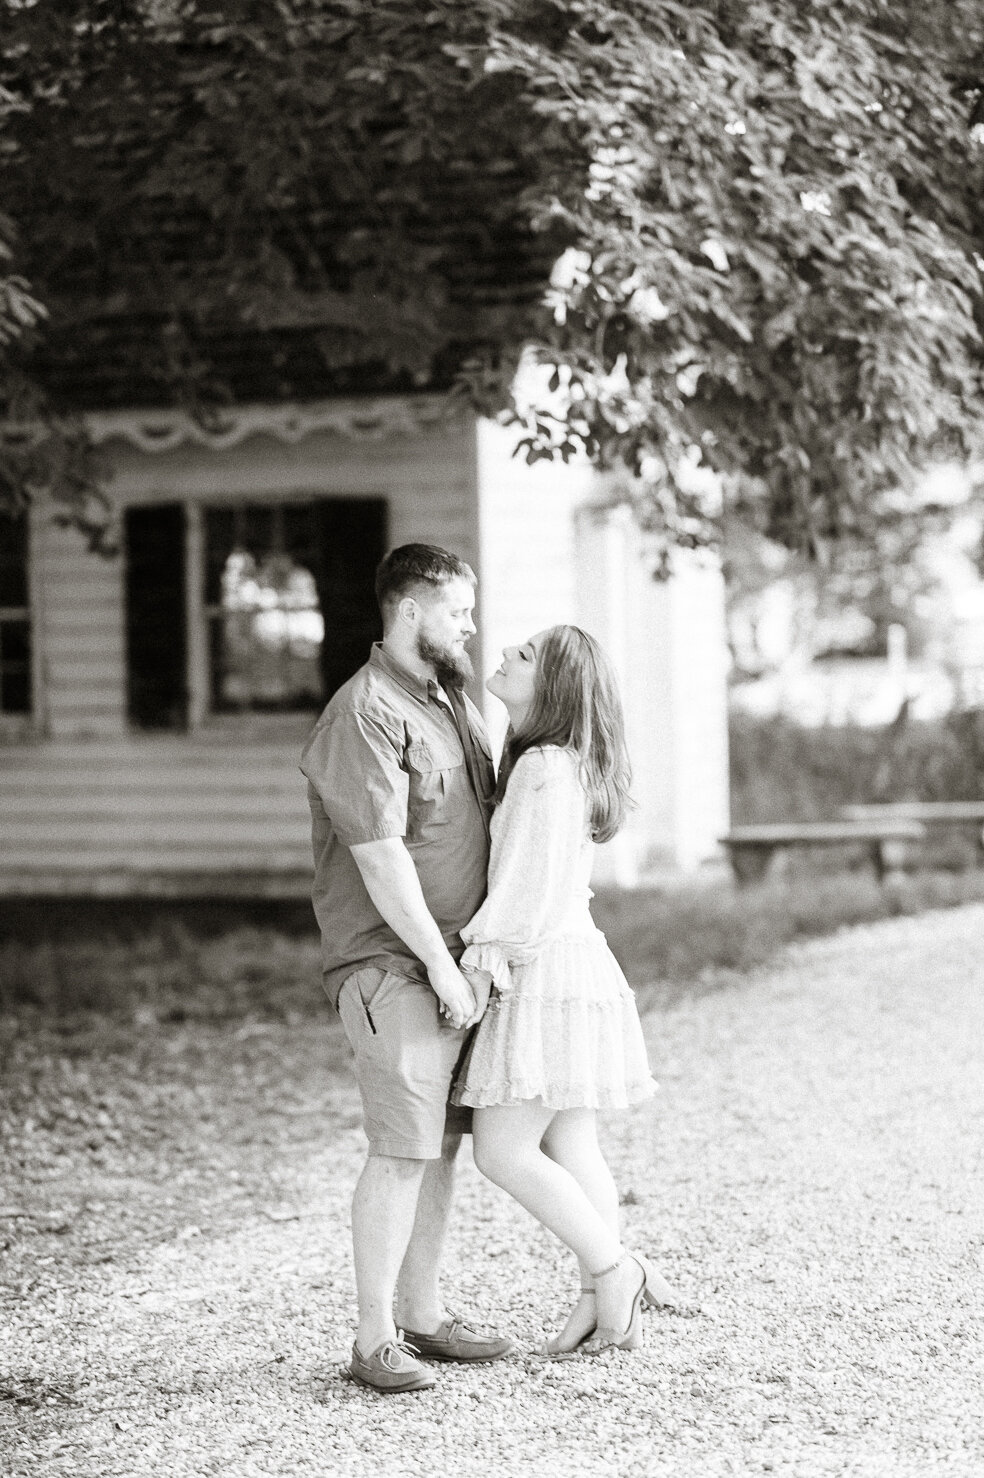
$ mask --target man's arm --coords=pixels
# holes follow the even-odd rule
[[[424,965],[431,985],[443,1005],[452,1027],[471,1025],[480,1017],[473,989],[458,969],[426,904],[415,867],[402,838],[392,837],[353,845],[350,849],[372,902],[384,920]]]

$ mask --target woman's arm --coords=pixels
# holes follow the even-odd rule
[[[488,969],[501,991],[505,986],[508,963],[517,964],[531,957],[553,914],[565,906],[575,884],[586,825],[586,798],[578,777],[576,761],[568,751],[552,748],[528,752],[519,758],[508,782],[493,836],[487,899],[460,934],[468,947],[461,965]]]

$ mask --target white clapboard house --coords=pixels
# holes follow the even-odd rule
[[[0,522],[0,895],[301,896],[309,886],[310,848],[305,786],[296,764],[303,737],[332,691],[362,663],[379,629],[372,588],[374,566],[388,548],[413,539],[445,545],[472,563],[480,580],[475,666],[484,675],[497,666],[501,647],[556,621],[578,621],[607,644],[622,678],[639,806],[625,835],[603,850],[602,875],[630,883],[652,869],[695,869],[713,856],[727,823],[726,664],[721,577],[711,568],[685,565],[665,584],[652,580],[638,532],[624,511],[598,512],[594,476],[587,467],[526,467],[503,428],[461,413],[449,417],[443,396],[406,394],[240,405],[206,430],[178,410],[120,409],[89,412],[90,429],[105,458],[118,535],[115,554],[92,553],[78,530],[58,525],[53,506],[38,502],[25,520]],[[503,732],[498,703],[479,689],[494,732]]]

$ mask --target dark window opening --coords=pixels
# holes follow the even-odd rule
[[[30,716],[32,712],[32,636],[29,603],[29,576],[28,569],[29,547],[27,518],[25,514],[13,515],[0,512],[0,714]]]

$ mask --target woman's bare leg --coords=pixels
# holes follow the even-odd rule
[[[542,1148],[549,1157],[569,1171],[604,1221],[617,1236],[619,1231],[619,1201],[617,1189],[597,1139],[596,1115],[592,1109],[580,1108],[558,1111],[550,1123],[542,1140]],[[597,1319],[597,1306],[591,1270],[579,1260],[580,1293],[562,1329],[546,1343],[549,1354],[560,1354],[574,1350],[594,1330]]]
[[[597,1139],[596,1114],[587,1108],[557,1111],[544,1136],[543,1146],[547,1153],[572,1173],[600,1213],[617,1234],[619,1230],[619,1201],[617,1189]],[[697,1307],[687,1302],[659,1270],[647,1264],[647,1301],[670,1308],[693,1312]],[[584,1289],[592,1284],[589,1271],[581,1266],[581,1285]]]
[[[555,1113],[534,1101],[515,1105],[480,1108],[474,1111],[473,1132],[475,1161],[480,1171],[508,1192],[573,1251],[581,1264],[593,1275],[608,1273],[600,1282],[596,1277],[597,1325],[599,1337],[616,1340],[628,1331],[633,1310],[642,1295],[646,1276],[639,1262],[624,1255],[617,1232],[608,1225],[571,1173],[544,1153],[540,1144]]]
[[[483,1174],[510,1194],[572,1250],[584,1268],[595,1271],[611,1266],[622,1253],[617,1232],[597,1209],[569,1169],[544,1152],[540,1145],[556,1112],[534,1101],[517,1104],[474,1109],[473,1138],[475,1163]]]

